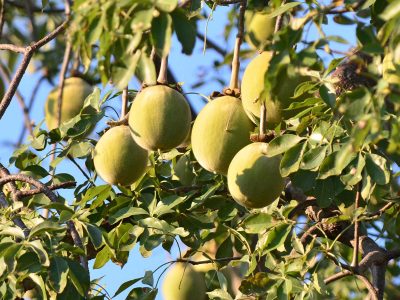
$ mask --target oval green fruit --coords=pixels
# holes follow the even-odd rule
[[[144,174],[146,170],[148,158],[148,151],[138,146],[132,137],[128,126],[116,126],[108,130],[100,139],[95,147],[93,156],[95,169],[102,179],[108,183],[114,185],[118,184],[123,186],[132,184]]]
[[[294,116],[295,112],[291,111],[282,111],[289,107],[292,102],[304,100],[305,95],[295,99],[291,99],[297,86],[303,82],[309,80],[309,77],[300,75],[299,72],[288,72],[288,68],[282,68],[277,75],[277,86],[271,91],[272,97],[268,96],[265,100],[267,113],[266,116],[266,121],[268,128],[273,128],[279,124],[283,119],[287,119]],[[241,97],[244,108],[247,114],[252,121],[257,124],[260,116],[261,99],[259,98],[264,89],[264,81],[265,73],[267,72],[271,58],[271,52],[267,52],[265,51],[258,55],[250,62],[246,68],[242,79],[241,88]]]
[[[209,171],[220,174],[226,175],[230,163],[235,154],[242,148],[250,143],[250,134],[254,127],[250,120],[247,117],[240,100],[234,97],[228,96],[222,96],[208,103],[200,112],[195,121],[193,126],[191,139],[193,152],[196,159],[202,167]]]
[[[61,114],[61,123],[69,120],[78,115],[83,107],[86,97],[92,93],[93,89],[86,81],[81,78],[77,77],[72,77],[65,79],[62,99]],[[51,130],[57,127],[57,122],[58,88],[54,88],[50,93],[45,104],[45,118],[46,124],[49,130]]]
[[[131,129],[133,137],[140,146],[146,149],[155,151],[159,150],[166,151],[179,146],[185,139],[190,131],[191,117],[190,107],[181,93],[169,87],[162,85],[158,85],[145,88],[138,94],[133,102],[129,115],[129,125]]]
[[[256,49],[264,48],[267,40],[271,38],[271,37],[274,32],[275,22],[275,18],[270,18],[267,11],[258,11],[254,12],[250,11],[246,11],[245,16],[245,21],[246,29],[245,40],[251,48]]]
[[[268,144],[264,143],[254,143],[245,147],[238,152],[233,159],[229,167],[228,174],[228,189],[234,200],[238,203],[248,208],[261,208],[270,205],[273,201],[277,199],[283,190],[284,186],[284,180],[281,176],[279,167],[281,158],[280,156],[268,157],[266,156]]]
[[[193,267],[189,264],[180,263],[176,263],[167,273],[164,280],[162,288],[163,295],[165,300],[203,300],[206,295],[206,288],[203,275],[200,273],[195,271]]]

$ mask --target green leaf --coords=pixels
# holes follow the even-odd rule
[[[380,19],[381,18],[386,21],[398,16],[400,13],[400,1],[395,0],[390,3],[380,15]]]
[[[111,259],[112,255],[112,254],[108,246],[105,246],[104,248],[97,253],[93,267],[94,269],[98,269],[102,267]]]
[[[258,213],[253,215],[249,215],[243,222],[243,227],[246,233],[252,233],[256,234],[262,232],[270,226],[272,220],[272,216],[268,214],[264,213]]]
[[[126,299],[127,300],[154,300],[157,294],[157,289],[146,288],[142,287],[137,287],[139,288],[134,288],[134,289],[130,291]]]
[[[75,158],[81,158],[89,155],[90,154],[92,149],[93,149],[93,145],[89,142],[81,141],[73,143],[72,144],[69,149],[68,154]]]
[[[128,288],[135,284],[144,278],[142,277],[134,279],[123,283],[117,290],[114,295],[114,297],[115,297],[124,291]]]
[[[30,239],[35,236],[40,235],[44,232],[49,233],[53,232],[54,231],[58,231],[65,230],[65,227],[63,227],[59,224],[54,222],[48,221],[46,220],[33,227],[29,235],[29,239]]]
[[[280,163],[280,170],[282,177],[286,177],[292,173],[296,172],[299,169],[302,157],[307,144],[305,143],[301,143],[303,144],[298,144],[286,151],[282,158],[281,162]]]
[[[31,280],[40,288],[40,295],[41,295],[43,300],[47,300],[48,299],[47,296],[46,287],[42,277],[34,273],[31,273],[28,275]]]
[[[284,13],[289,10],[301,4],[301,2],[291,2],[283,5],[278,8],[271,13],[267,15],[269,18],[273,18]]]
[[[354,163],[353,163],[348,174],[341,176],[341,179],[345,184],[353,186],[362,180],[362,173],[364,169],[366,163],[364,158],[362,154],[360,152],[357,159]]]
[[[182,10],[175,10],[172,14],[174,29],[176,33],[178,39],[182,46],[182,53],[189,55],[192,54],[195,45],[197,32],[196,23],[193,21],[188,19],[184,11]]]
[[[152,42],[156,49],[157,54],[161,57],[165,57],[169,54],[171,42],[172,30],[172,19],[170,15],[165,13],[161,13],[158,17],[153,19],[151,33]]]
[[[50,262],[47,251],[44,248],[40,240],[33,240],[35,241],[31,241],[25,244],[28,248],[29,246],[37,256],[44,267],[48,267],[50,264]]]
[[[122,90],[122,89],[126,87],[133,76],[138,62],[141,55],[141,51],[137,50],[133,55],[128,55],[128,57],[126,57],[125,65],[115,65],[115,68],[113,68],[112,77],[113,81],[116,85],[117,88]]]
[[[233,300],[232,296],[226,291],[222,289],[216,289],[210,292],[207,292],[208,298],[211,299],[229,300]]]
[[[292,228],[292,225],[288,224],[279,224],[273,228],[265,234],[266,238],[262,245],[261,250],[262,248],[264,254],[275,249],[283,245]]]
[[[67,262],[62,258],[57,256],[54,257],[50,259],[49,278],[49,282],[54,290],[58,293],[62,293],[62,292],[65,288],[67,284],[67,280],[68,270],[69,270]]]
[[[25,239],[24,231],[20,228],[18,227],[4,226],[0,231],[0,235],[12,236],[22,240]]]
[[[78,262],[70,260],[67,260],[67,261],[69,268],[69,272],[68,274],[70,278],[72,283],[81,296],[85,297],[87,291],[89,290],[90,286],[90,277],[88,271],[85,270]]]
[[[102,231],[96,226],[89,223],[85,223],[88,234],[91,241],[96,250],[98,250],[103,244],[103,240]]]
[[[273,139],[268,145],[267,152],[267,156],[270,157],[280,154],[288,150],[297,144],[302,140],[305,139],[296,135],[290,134],[284,134]]]
[[[387,162],[385,158],[379,155],[375,154],[368,153],[366,156],[366,167],[368,174],[374,182],[375,182],[380,185],[383,185],[388,183],[390,179],[390,172],[387,166]]]
[[[301,169],[308,170],[314,169],[319,167],[324,159],[325,157],[328,146],[326,145],[324,146],[319,146],[315,148],[311,149],[305,153],[302,159],[301,165]]]
[[[179,0],[156,0],[155,2],[155,6],[159,9],[165,12],[171,12],[177,7],[178,1]]]
[[[153,272],[151,271],[146,271],[144,276],[142,280],[142,283],[150,286],[153,287],[154,283]]]
[[[325,103],[330,107],[333,108],[335,105],[336,100],[336,96],[334,92],[329,89],[324,85],[323,85],[319,88],[319,92],[320,96]]]
[[[328,207],[333,202],[336,195],[343,191],[344,187],[343,183],[341,183],[340,178],[336,177],[330,177],[324,180],[317,180],[315,186],[314,190],[314,194],[316,198],[318,206],[322,208]]]
[[[136,69],[136,74],[139,80],[148,85],[152,85],[156,84],[156,79],[157,79],[155,66],[154,63],[146,53],[142,53],[142,54]]]

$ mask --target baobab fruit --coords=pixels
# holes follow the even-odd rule
[[[205,283],[204,278],[201,273],[195,271],[193,267],[189,264],[181,263],[175,263],[170,269],[167,273],[164,280],[162,288],[163,295],[165,300],[204,300],[206,296],[206,287]]]
[[[128,126],[123,125],[110,128],[100,139],[94,150],[93,158],[96,171],[103,180],[112,185],[120,185],[124,186],[132,184],[144,174],[146,170],[148,158],[148,152],[137,144],[132,137]]]
[[[277,83],[269,95],[262,99],[260,98],[261,94],[264,90],[265,84],[265,74],[268,70],[271,57],[271,52],[265,51],[254,58],[247,66],[244,73],[241,86],[241,95],[243,106],[248,116],[253,122],[257,124],[260,117],[260,108],[263,101],[265,101],[266,111],[266,123],[269,128],[273,128],[279,124],[283,119],[287,119],[295,115],[292,111],[283,111],[288,108],[292,102],[304,100],[304,96],[294,99],[291,98],[294,94],[296,87],[303,82],[309,80],[308,76],[303,76],[296,70],[293,72],[289,72],[287,67],[284,67],[278,71],[277,78]]]
[[[250,120],[247,117],[240,100],[231,96],[222,96],[208,103],[200,112],[195,121],[193,126],[191,139],[193,152],[196,159],[203,168],[211,172],[226,175],[230,163],[235,154],[242,148],[250,143],[250,134],[254,127]]]
[[[184,142],[190,130],[191,120],[191,114],[189,105],[181,93],[165,85],[157,85],[148,87],[139,92],[133,102],[129,115],[129,125],[131,129],[131,133],[137,144],[146,149],[154,151],[160,150],[165,151],[169,150],[178,146]]]
[[[71,77],[66,79],[65,78],[63,93],[62,97],[61,114],[60,124],[73,118],[78,115],[83,107],[86,97],[92,93],[93,89],[86,81],[81,78],[77,77]],[[57,127],[58,113],[58,93],[59,89],[55,87],[50,93],[45,104],[45,118],[46,124],[49,130],[51,130]]]
[[[268,144],[257,142],[249,145],[240,150],[233,159],[229,167],[228,174],[228,188],[231,195],[236,202],[245,207],[250,208],[261,208],[269,205],[279,197],[284,187],[284,180],[281,176],[279,167],[281,159],[280,156],[267,157]]]
[[[275,18],[271,18],[268,16],[268,12],[264,11],[246,11],[245,16],[245,29],[246,31],[245,40],[251,48],[256,49],[264,48],[267,40],[271,38],[271,37],[274,32],[275,22]]]

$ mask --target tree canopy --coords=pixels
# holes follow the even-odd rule
[[[330,1],[240,0],[41,0],[0,0],[0,75],[1,79],[0,122],[12,102],[19,101],[24,129],[11,156],[0,163],[0,294],[2,299],[117,299],[123,291],[128,299],[155,299],[161,292],[160,275],[179,269],[178,277],[185,286],[184,273],[203,273],[195,281],[206,285],[188,292],[216,299],[399,299],[400,218],[399,214],[400,116],[400,2],[396,0],[334,0]],[[180,256],[137,278],[126,278],[117,291],[105,291],[98,280],[90,275],[88,261],[94,260],[94,269],[102,268],[109,261],[123,267],[132,251],[139,251],[144,259],[152,259],[152,251],[158,247],[170,252],[174,244],[179,246]],[[183,86],[168,58],[174,38],[179,44],[180,55],[191,57],[196,43],[204,43],[204,61],[208,74],[200,77],[192,87]],[[213,12],[221,7],[228,8],[223,40],[211,40],[199,27],[200,22],[212,22]],[[31,122],[31,111],[39,86],[46,81],[55,87],[44,104],[46,121]],[[27,102],[19,92],[20,82],[28,70],[39,76]],[[338,52],[334,44],[348,44],[340,32],[354,30],[355,48]],[[222,88],[209,96],[202,95],[202,86],[216,80]],[[203,99],[207,104],[198,114],[188,97]],[[230,67],[230,83],[217,78],[222,67]],[[65,173],[58,170],[68,162],[75,168]],[[221,56],[215,62],[208,59],[209,50]],[[326,27],[335,27],[336,35],[325,34]],[[318,33],[311,40],[307,34],[312,28]],[[140,82],[141,89],[132,89],[132,81]],[[235,40],[232,49],[226,49],[230,38]],[[118,117],[111,120],[109,111],[114,111]]]

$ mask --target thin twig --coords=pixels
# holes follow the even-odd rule
[[[188,259],[178,259],[174,262],[181,262],[190,264],[194,265],[207,264],[211,264],[217,262],[236,261],[242,259],[242,257],[225,257],[223,258],[219,258],[211,259],[207,260],[195,261]]]
[[[324,282],[326,284],[328,284],[341,279],[348,276],[353,275],[352,271],[344,270],[331,276],[325,279]]]
[[[47,187],[51,190],[61,189],[74,187],[76,186],[76,182],[74,181],[66,181],[68,182],[64,182],[57,184],[53,184]],[[39,194],[43,192],[39,189],[30,189],[32,190],[22,191],[17,191],[17,193],[16,194],[20,197],[32,196],[38,194]]]
[[[24,118],[25,128],[28,129],[29,133],[32,134],[33,130],[33,125],[29,115],[29,110],[26,105],[24,99],[21,94],[17,90],[15,94],[20,106],[21,107]],[[6,83],[9,85],[11,84],[9,74],[6,69],[4,65],[0,62],[0,73]]]
[[[50,14],[59,14],[64,13],[65,9],[63,8],[55,8],[43,9],[40,7],[33,6],[31,9],[33,13]],[[22,9],[24,9],[24,5],[14,1],[6,0],[4,2],[12,6]]]
[[[227,55],[227,51],[225,50],[207,37],[207,39],[204,34],[197,32],[196,35],[198,39],[202,40],[205,44],[206,48],[209,48],[214,50],[219,54],[224,57]]]
[[[354,227],[354,239],[355,243],[354,248],[352,261],[351,265],[356,268],[358,267],[359,246],[359,224],[358,215],[355,220]],[[359,204],[361,192],[361,186],[362,185],[358,184],[355,199],[355,209],[356,211],[359,207]]]
[[[0,50],[5,50],[12,51],[18,53],[23,53],[25,52],[25,48],[23,47],[18,46],[11,44],[0,44]]]
[[[3,28],[5,21],[5,3],[4,1],[0,1],[0,39],[2,38]]]
[[[0,119],[2,118],[10,103],[26,70],[33,55],[35,51],[52,40],[61,32],[65,29],[69,21],[68,17],[64,22],[57,26],[55,30],[54,30],[43,38],[29,46],[26,47],[24,51],[24,56],[21,63],[16,72],[9,86],[0,103]]]
[[[31,24],[31,29],[33,40],[36,40],[37,38],[37,31],[36,24],[32,9],[33,6],[31,0],[25,0],[24,3],[25,9],[26,11]]]

